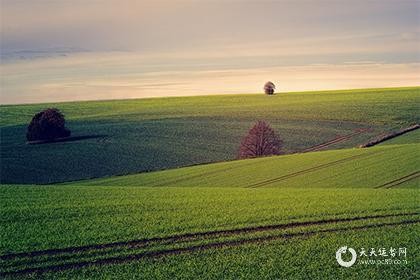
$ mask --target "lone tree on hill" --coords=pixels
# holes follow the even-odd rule
[[[280,150],[282,145],[282,142],[271,127],[264,121],[258,121],[250,130],[247,136],[243,140],[240,147],[238,154],[238,159],[252,158],[264,156],[277,155],[281,154]]]
[[[62,138],[70,136],[71,131],[65,128],[65,121],[64,116],[58,109],[50,108],[36,114],[32,119],[28,127],[26,136],[28,141],[37,141],[41,140],[48,141],[53,140],[57,138]]]
[[[275,87],[274,83],[271,82],[271,81],[267,81],[269,82],[266,82],[264,86],[264,90],[265,94],[269,95],[273,95],[275,91]]]

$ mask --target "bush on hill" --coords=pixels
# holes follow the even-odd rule
[[[65,119],[63,114],[57,109],[53,108],[50,108],[36,114],[32,119],[28,127],[26,136],[28,141],[42,141],[40,140],[48,141],[53,140],[59,138],[70,137],[71,131],[65,128]]]
[[[275,91],[275,87],[274,83],[271,82],[271,81],[267,81],[269,82],[266,82],[264,86],[264,90],[265,94],[269,95],[273,95]]]

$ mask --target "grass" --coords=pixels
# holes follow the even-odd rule
[[[108,177],[48,185],[0,184],[0,277],[7,279],[343,279],[417,279],[420,256],[416,250],[419,243],[419,151],[418,130],[371,148],[350,148],[376,134],[418,121],[415,108],[420,88],[391,89],[296,93],[273,97],[259,96],[227,96],[71,103],[59,104],[69,118],[69,124],[76,136],[98,134],[108,136],[80,141],[31,146],[23,144],[24,119],[46,105],[2,106],[2,181],[33,183],[73,180],[94,177]],[[231,161],[183,167],[191,164],[232,159],[241,136],[257,118],[267,118],[286,140],[286,150],[290,152],[312,146],[362,127],[374,128],[371,132],[327,148],[332,150],[237,161]],[[335,253],[342,245],[354,248],[407,248],[407,265],[369,265],[357,263],[350,268],[339,267],[335,259]],[[112,175],[167,168],[175,169],[119,176]]]
[[[0,186],[2,222],[0,255],[64,248],[63,252],[43,253],[29,257],[19,256],[3,260],[3,272],[30,270],[22,276],[48,278],[101,278],[137,276],[147,279],[159,277],[194,278],[201,274],[208,279],[223,276],[223,262],[233,263],[227,278],[252,278],[293,277],[299,275],[296,269],[308,256],[308,250],[319,250],[309,256],[313,263],[304,267],[316,279],[323,279],[326,274],[338,276],[346,272],[337,269],[334,259],[334,251],[344,245],[382,247],[387,245],[414,248],[417,241],[413,233],[418,227],[420,210],[419,205],[418,179],[390,189],[372,187],[418,168],[417,161],[419,143],[368,148],[318,152],[214,164],[143,174],[58,185],[39,186],[23,185],[4,185]],[[317,170],[313,174],[291,177],[287,184],[270,184],[259,187],[245,188],[249,184],[295,173],[301,169]],[[411,263],[403,268],[386,268],[384,273],[388,276],[401,275],[414,276],[414,267]],[[378,267],[373,265],[364,268],[360,265],[355,268],[363,278],[377,274]],[[260,263],[263,258],[272,264],[248,271],[248,263]],[[273,262],[287,261],[289,266],[283,267]],[[128,264],[113,263],[113,259],[122,260]],[[292,250],[302,250],[292,258]],[[419,257],[411,254],[410,261]],[[30,273],[33,268],[43,270]],[[331,160],[341,163],[331,165]],[[159,251],[160,257],[152,257]],[[106,262],[98,268],[98,262]],[[79,246],[90,246],[86,250]],[[316,245],[322,244],[322,251]],[[321,170],[313,167],[324,166]]]
[[[405,145],[387,145],[361,149],[348,149],[298,154],[204,165],[147,173],[76,182],[69,184],[82,185],[105,186],[163,186],[186,187],[240,187],[261,188],[265,187],[330,188],[370,188],[379,187],[386,183],[419,171],[418,159],[420,155],[420,144],[409,144]],[[415,179],[405,182],[399,187],[417,187],[420,180]],[[375,174],[382,174],[376,177]]]
[[[389,228],[370,229],[359,231],[322,234],[301,238],[283,239],[255,244],[244,245],[239,247],[215,249],[180,255],[151,259],[140,260],[134,263],[122,264],[103,267],[95,266],[77,270],[49,273],[43,275],[43,279],[128,279],[134,276],[138,279],[368,279],[415,279],[419,277],[416,265],[420,260],[418,253],[415,249],[420,241],[417,233],[420,229],[419,225],[403,225]],[[362,248],[377,248],[404,247],[408,248],[407,260],[409,265],[369,265],[357,264],[350,268],[339,267],[335,260],[335,251],[343,245],[351,246],[358,251]]]
[[[1,255],[13,253],[127,241],[209,231],[324,220],[408,213],[407,217],[369,218],[365,220],[258,232],[194,240],[186,243],[178,242],[150,244],[147,248],[119,246],[115,248],[92,250],[88,252],[36,257],[29,259],[3,260],[3,272],[42,266],[56,265],[115,257],[122,257],[132,254],[211,244],[215,242],[232,242],[258,238],[281,238],[285,234],[333,229],[360,227],[378,224],[418,220],[418,189],[370,189],[266,188],[255,189],[237,188],[222,188],[162,187],[158,188],[78,186],[1,186],[1,193]],[[198,259],[194,251],[178,257],[165,256],[161,268],[155,267],[154,260],[142,260],[121,266],[111,265],[89,269],[94,271],[92,278],[102,278],[110,273],[124,278],[125,273],[134,273],[133,277],[143,275],[145,269],[153,269],[166,275],[166,269],[176,269],[179,279],[187,276],[183,260],[201,260],[201,264],[194,273],[200,271],[210,277],[201,265],[210,260],[205,256],[223,253],[211,251],[200,254]],[[241,266],[240,262],[244,257],[250,261],[257,261],[261,258],[270,258],[278,250],[275,244],[261,242],[268,249],[264,254],[256,253],[249,257],[245,252],[258,245],[242,246],[226,256],[226,260],[238,262],[231,268],[239,272]],[[63,275],[73,274],[83,278],[85,268],[66,271]],[[323,249],[323,259],[334,257],[334,251]],[[400,235],[404,238],[408,238],[412,229],[408,225]],[[399,246],[402,239],[393,238],[394,246]],[[360,238],[348,238],[346,242],[360,242]],[[278,247],[289,252],[294,247],[284,246]],[[278,272],[287,273],[287,268],[277,267]],[[215,266],[213,273],[223,273]],[[324,262],[317,262],[314,266],[321,266]],[[408,248],[415,249],[413,241]],[[335,239],[325,232],[326,238]],[[373,246],[372,241],[367,239],[369,246]],[[284,260],[284,255],[274,258]],[[299,253],[301,259],[307,254]],[[172,263],[168,268],[165,261]],[[51,276],[58,277],[60,273]]]
[[[341,135],[348,134],[359,128],[372,128],[371,132],[362,134],[347,141],[328,147],[332,149],[353,147],[385,131],[406,126],[411,123],[419,121],[416,111],[420,96],[420,87],[407,88],[373,89],[338,91],[283,93],[276,96],[252,95],[237,95],[167,98],[112,101],[77,102],[50,104],[0,106],[1,116],[1,182],[9,183],[41,184],[119,175],[172,168],[234,159],[241,139],[257,119],[265,119],[274,127],[284,141],[284,150],[288,152],[297,151],[329,140]],[[26,126],[34,114],[47,107],[58,107],[66,115],[69,127],[75,136],[102,136],[85,140],[38,145],[25,145]]]
[[[2,224],[0,253],[4,254],[58,248],[135,240],[160,236],[162,237],[189,233],[279,224],[301,221],[316,221],[335,218],[346,218],[376,215],[418,212],[418,190],[410,189],[380,190],[372,189],[324,189],[310,188],[306,189],[270,188],[255,189],[235,188],[177,188],[163,187],[159,188],[74,186],[1,186],[2,203],[1,208]],[[403,221],[415,218],[415,216],[406,216],[344,223],[345,226],[361,226],[376,223]],[[91,255],[77,254],[68,260],[59,258],[48,260],[47,264],[53,265],[74,261],[78,262]],[[127,255],[126,248],[106,251],[105,257]],[[229,238],[223,236],[215,240],[197,240],[195,244],[203,244]],[[20,268],[31,267],[38,262],[19,262]],[[259,233],[267,236],[283,234],[283,231]],[[13,266],[13,262],[5,261],[2,266],[6,270]],[[241,234],[232,236],[240,240],[253,237]],[[315,226],[309,229],[324,229],[325,225]],[[162,249],[164,245],[157,244],[156,249]],[[169,243],[170,248],[179,244]]]

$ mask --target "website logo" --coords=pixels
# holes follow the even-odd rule
[[[344,267],[351,267],[356,261],[357,255],[356,251],[352,248],[349,248],[346,246],[339,248],[336,253],[336,257],[338,264]],[[346,255],[347,252],[351,253],[351,260],[347,261],[343,260],[342,255]]]

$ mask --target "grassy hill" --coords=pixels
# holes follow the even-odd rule
[[[253,95],[236,95],[166,98],[112,101],[73,102],[69,103],[0,106],[1,116],[1,183],[24,183],[41,184],[119,175],[187,166],[197,164],[230,160],[235,158],[240,141],[256,120],[263,119],[268,121],[284,140],[284,151],[289,152],[299,151],[344,135],[352,135],[356,129],[368,128],[372,130],[357,134],[344,141],[325,147],[325,149],[332,149],[353,147],[385,131],[406,126],[414,122],[419,122],[416,105],[420,102],[420,87],[407,88],[371,89],[336,91],[281,93],[275,96]],[[58,107],[67,117],[68,125],[74,136],[93,136],[85,140],[37,145],[25,145],[25,128],[35,113],[48,107]]]
[[[420,154],[420,143],[415,144],[391,145],[361,149],[348,149],[296,154],[211,164],[147,173],[76,182],[69,184],[78,185],[107,186],[141,186],[156,187],[160,186],[189,187],[244,187],[251,188],[274,187],[326,187],[369,188],[380,187],[400,178],[413,174],[412,176],[420,175],[420,167],[418,161]],[[401,183],[401,186],[418,186],[420,177]]]
[[[2,201],[0,207],[2,234],[0,257],[3,263],[0,275],[7,278],[23,277],[51,279],[64,278],[124,278],[141,275],[147,278],[194,278],[203,273],[210,278],[238,278],[258,278],[262,275],[267,278],[294,277],[301,268],[314,279],[350,277],[350,272],[338,268],[334,258],[335,251],[344,244],[355,248],[364,246],[381,247],[403,246],[416,249],[420,221],[418,168],[419,144],[403,144],[361,149],[349,149],[308,153],[213,164],[165,171],[57,185],[38,186],[24,185],[1,185],[0,190]],[[377,266],[354,266],[352,272],[363,278],[374,275],[411,278],[415,270],[415,256],[411,254],[409,264],[403,267],[384,266],[380,274],[375,274]],[[225,263],[229,263],[229,271],[224,273]],[[404,181],[408,174],[418,174]],[[288,266],[279,266],[286,259]],[[313,263],[307,264],[309,255]],[[254,263],[253,270],[246,268]]]
[[[327,141],[339,135],[354,133],[356,128],[373,128],[372,135],[417,121],[414,104],[418,101],[419,88],[376,90],[302,93],[287,94],[273,98],[265,96],[228,96],[77,103],[60,104],[70,120],[68,125],[78,134],[107,133],[108,137],[41,145],[25,145],[16,131],[24,132],[21,116],[29,115],[47,105],[37,105],[2,107],[8,119],[2,128],[2,147],[4,139],[7,149],[2,149],[2,177],[29,182],[63,180],[112,175],[174,166],[174,169],[46,185],[0,184],[0,241],[0,277],[6,279],[123,279],[130,278],[163,279],[294,279],[299,276],[315,279],[379,279],[416,279],[419,256],[415,251],[420,241],[419,172],[420,145],[417,130],[370,148],[350,148],[371,135],[359,134],[335,145],[327,146],[330,150],[181,167],[188,164],[233,158],[240,137],[258,117],[268,118],[286,141],[288,151],[301,150]],[[338,266],[334,253],[342,246],[356,248],[407,248],[407,265],[365,265],[359,262],[347,269]]]

